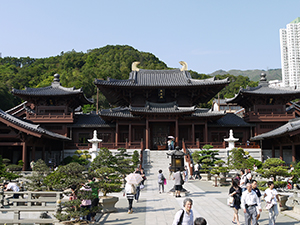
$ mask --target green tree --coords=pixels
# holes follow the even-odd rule
[[[210,150],[214,147],[211,145],[204,145],[200,151],[194,151],[192,154],[193,161],[198,163],[202,164],[202,170],[206,173],[215,165],[215,161],[218,160],[220,160],[215,156],[219,155],[219,150]]]
[[[269,178],[273,177],[275,182],[276,181],[278,176],[280,176],[284,177],[288,176],[288,170],[286,166],[284,166],[285,163],[286,162],[278,158],[268,158],[263,164],[261,169],[256,170],[256,172],[260,173],[262,176],[262,177]]]
[[[240,148],[232,148],[234,149],[230,150],[230,154],[228,158],[228,164],[231,169],[235,169],[239,170],[241,169],[250,168],[251,166],[250,162],[248,161],[249,155],[248,155],[249,153],[244,151],[244,149]]]

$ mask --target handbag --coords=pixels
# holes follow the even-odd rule
[[[144,189],[145,186],[142,184],[140,185],[140,189]]]
[[[234,202],[234,198],[231,196],[229,196],[227,200],[227,205],[232,206],[233,206]]]
[[[168,184],[167,183],[166,179],[164,179],[164,185]]]
[[[136,194],[136,188],[132,183],[131,186],[131,194]]]

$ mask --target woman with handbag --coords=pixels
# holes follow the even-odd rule
[[[133,200],[135,196],[136,192],[136,186],[133,184],[126,183],[125,186],[125,191],[126,195],[129,205],[128,210],[128,214],[132,214],[133,210],[132,211]]]
[[[232,201],[232,204],[233,203],[231,207],[233,207],[234,213],[232,223],[240,225],[238,213],[238,211],[241,207],[241,202],[242,190],[239,186],[239,181],[235,179],[232,179],[232,185],[229,191],[229,196],[234,198],[228,201]]]
[[[162,173],[162,170],[157,171],[159,172],[158,177],[159,192],[159,193],[164,192],[164,185],[165,179],[166,179]]]

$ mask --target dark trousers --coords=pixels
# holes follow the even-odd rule
[[[83,219],[85,219],[89,221],[91,220],[91,212],[90,214],[91,205],[86,205],[88,206],[81,206],[81,207],[83,211],[88,210],[89,212],[87,216],[83,216]]]
[[[132,208],[133,203],[133,199],[128,199],[129,206],[128,210],[131,210]]]
[[[136,200],[138,200],[140,195],[140,186],[137,186],[136,190],[135,199]]]
[[[99,198],[96,198],[92,200],[92,206],[91,204],[92,208],[93,209],[98,206],[99,202]],[[92,219],[94,216],[95,218],[96,212],[92,212],[91,215]]]

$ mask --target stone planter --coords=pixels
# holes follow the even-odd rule
[[[115,209],[115,204],[117,203],[119,199],[118,197],[110,196],[103,196],[99,197],[99,205],[100,205],[102,209],[101,212],[105,213],[116,212],[118,211],[116,207]]]
[[[286,207],[286,203],[287,201],[289,196],[288,195],[284,195],[278,194],[279,199],[281,204],[281,206],[280,208],[278,203],[278,207],[279,211],[283,211],[288,209],[287,205]]]
[[[211,174],[209,173],[202,173],[200,174],[202,178],[201,179],[201,180],[206,181],[210,181],[211,179]]]

